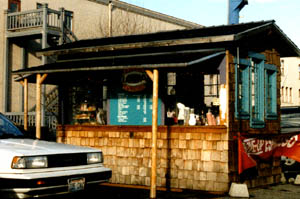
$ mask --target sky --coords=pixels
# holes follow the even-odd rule
[[[200,25],[209,26],[226,25],[228,17],[228,0],[121,0],[141,7],[142,7],[176,17],[200,24]],[[300,48],[300,0],[248,0],[248,5],[245,6],[240,13],[240,23],[244,23],[258,21],[275,20],[276,23],[285,34]]]

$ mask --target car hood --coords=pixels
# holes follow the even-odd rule
[[[6,151],[9,153],[13,153],[16,155],[30,156],[39,155],[62,154],[71,153],[79,153],[94,152],[99,151],[99,150],[91,148],[72,145],[53,142],[29,139],[1,139],[0,142],[0,150]]]

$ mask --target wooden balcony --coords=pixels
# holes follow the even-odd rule
[[[68,30],[72,30],[72,12],[66,11],[62,8],[58,10],[49,9],[46,4],[42,8],[34,10],[25,11],[12,13],[7,12],[6,23],[6,34],[7,38],[27,36],[41,35],[43,33],[50,34],[56,36],[62,36],[64,31]]]

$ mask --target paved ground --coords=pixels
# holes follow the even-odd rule
[[[104,186],[101,186],[94,191],[90,192],[77,193],[72,195],[68,195],[53,197],[52,195],[51,199],[57,198],[58,199],[94,199],[98,198],[113,199],[122,199],[126,198],[137,199],[149,199],[150,191],[143,189],[124,188]],[[262,188],[250,189],[249,191],[250,195],[250,199],[300,199],[300,186],[291,184],[281,184],[274,186],[270,186]],[[228,196],[223,196],[209,195],[199,192],[185,192],[187,191],[179,192],[175,192],[157,191],[157,199],[233,199]]]
[[[300,197],[300,187],[299,185],[287,184],[279,184],[281,185],[270,186],[262,188],[249,189],[250,198],[261,199],[299,199]],[[228,196],[224,196],[226,197],[218,197],[215,199],[227,199],[232,198]]]
[[[300,197],[300,187],[299,185],[287,184],[283,184],[281,185],[272,186],[262,189],[257,189],[251,190],[249,191],[251,198],[273,199],[299,199]]]

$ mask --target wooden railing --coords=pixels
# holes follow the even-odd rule
[[[8,112],[3,114],[17,125],[21,125],[20,126],[24,125],[24,113],[22,112]],[[46,119],[45,117],[46,122],[46,126],[52,131],[56,131],[57,121],[56,117],[52,115],[46,115]],[[35,112],[29,112],[28,115],[28,126],[35,126]]]
[[[42,26],[43,24],[42,15],[43,17],[43,10],[41,9],[37,10],[24,12],[12,13],[8,14],[7,29],[8,30],[13,30],[25,28],[38,27]]]
[[[28,28],[43,27],[44,23],[45,20],[46,22],[46,27],[50,27],[54,28],[63,29],[63,26],[67,26],[68,29],[72,30],[72,15],[68,14],[67,15],[63,8],[58,11],[44,7],[39,9],[20,12],[10,13],[7,14],[7,30],[10,31]]]

